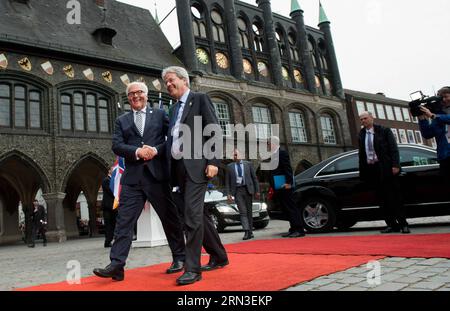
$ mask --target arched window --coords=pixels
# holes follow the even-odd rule
[[[71,131],[97,133],[110,133],[111,99],[103,93],[97,91],[85,89],[66,89],[61,92],[59,97],[60,103],[60,115],[61,129],[65,131]]]
[[[226,43],[223,18],[221,14],[218,10],[214,9],[211,11],[212,29],[214,41],[222,43]]]
[[[316,53],[314,46],[314,45],[311,38],[309,38],[307,42],[308,42],[308,50],[310,54],[312,61],[314,67],[317,68]]]
[[[249,42],[248,31],[248,27],[246,21],[241,17],[240,16],[237,20],[238,27],[239,31],[239,35],[240,45],[242,48],[249,49],[250,47]]]
[[[271,135],[271,127],[272,121],[270,111],[268,107],[264,106],[253,106],[252,109],[253,120],[255,125],[256,125],[256,129],[257,133],[256,132],[257,139],[268,139]]]
[[[290,112],[289,113],[289,117],[291,129],[292,141],[295,143],[303,143],[308,142],[307,133],[306,131],[305,120],[303,112],[299,111],[292,111]]]
[[[207,38],[206,29],[206,25],[205,21],[203,8],[197,3],[196,3],[191,6],[191,11],[193,22],[192,21],[193,25],[194,36],[197,37],[203,38]]]
[[[43,90],[34,85],[8,79],[8,82],[4,82],[0,81],[0,127],[31,129],[42,129],[43,92]]]
[[[287,57],[286,50],[285,40],[284,33],[281,28],[277,28],[275,32],[275,34],[281,58],[283,58]]]
[[[223,136],[230,136],[231,134],[230,123],[231,125],[231,117],[230,113],[229,106],[224,100],[217,98],[212,98],[212,100],[218,120],[223,132]]]
[[[324,144],[330,145],[334,145],[337,144],[336,136],[333,119],[331,115],[327,114],[323,114],[320,119],[321,120],[321,124],[323,140]]]
[[[295,32],[291,32],[288,34],[288,38],[290,54],[291,59],[295,62],[299,62],[300,61],[298,49],[296,45],[297,39],[296,33]]]
[[[257,52],[263,52],[264,50],[264,34],[263,30],[262,25],[259,21],[255,21],[252,26],[253,33],[254,37],[254,50]]]

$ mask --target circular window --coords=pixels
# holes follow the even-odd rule
[[[237,19],[237,23],[239,30],[244,31],[248,30],[247,29],[247,25],[245,21],[243,20],[245,19],[239,18]]]
[[[200,63],[207,65],[209,61],[209,57],[208,54],[205,50],[201,48],[197,48],[196,51],[197,59],[198,59]]]
[[[191,6],[191,12],[193,16],[197,19],[201,19],[202,15],[201,16],[201,11],[195,6]]]
[[[303,78],[301,73],[300,70],[295,69],[294,72],[294,76],[295,80],[299,83],[303,83]]]
[[[248,74],[252,74],[253,70],[251,62],[247,59],[244,58],[243,61],[243,65],[244,73]]]
[[[222,17],[220,13],[216,10],[212,10],[211,13],[211,18],[214,23],[219,24],[219,25],[223,23]]]
[[[268,77],[269,73],[268,72],[268,68],[266,64],[266,63],[260,61],[259,63],[258,61],[258,72],[259,72],[261,76],[266,77]]]
[[[216,62],[219,67],[223,69],[227,69],[229,66],[229,62],[227,56],[223,53],[218,52],[215,56],[216,56]]]

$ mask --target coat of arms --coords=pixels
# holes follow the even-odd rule
[[[22,69],[26,70],[27,71],[31,71],[32,69],[32,65],[30,60],[26,57],[23,58],[18,61],[18,63]]]
[[[105,71],[107,72],[103,72],[102,75],[102,76],[106,82],[107,81],[108,83],[112,83],[112,75],[110,71]]]
[[[70,78],[74,78],[75,74],[74,70],[72,65],[67,65],[63,67],[63,70],[66,75]]]
[[[42,68],[47,74],[52,75],[53,75],[54,71],[54,69],[51,63],[49,62],[51,61],[48,61],[42,64],[41,65]]]
[[[0,69],[6,69],[8,65],[8,61],[5,55],[6,54],[1,53],[3,54],[0,54]]]
[[[94,74],[92,70],[92,69],[89,68],[85,70],[84,69],[83,73],[88,80],[93,81],[94,79]]]

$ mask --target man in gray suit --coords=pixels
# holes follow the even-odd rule
[[[256,199],[259,199],[259,184],[253,167],[251,163],[246,161],[243,161],[240,153],[238,149],[235,149],[233,153],[234,162],[227,165],[226,186],[227,195],[229,201],[232,202],[233,198],[238,207],[240,213],[241,223],[245,233],[243,240],[247,240],[253,238],[254,236],[252,232],[253,227],[252,206],[252,198],[254,194]]]

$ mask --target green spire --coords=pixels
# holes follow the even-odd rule
[[[156,1],[154,5],[155,5],[155,18],[154,18],[156,23],[159,25],[159,19],[158,15]]]
[[[330,21],[329,21],[324,9],[323,8],[323,7],[320,1],[319,2],[319,25],[323,23],[330,23]]]
[[[298,1],[296,0],[291,0],[291,13],[292,13],[299,10],[303,12],[303,11],[298,3]]]

